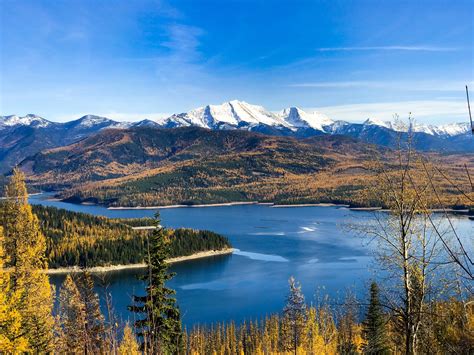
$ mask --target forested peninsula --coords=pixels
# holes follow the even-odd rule
[[[32,205],[33,212],[39,217],[42,232],[46,238],[46,258],[51,269],[70,267],[88,268],[117,265],[140,264],[144,262],[146,241],[152,230],[137,230],[132,228],[139,226],[150,226],[153,222],[151,218],[139,219],[114,219],[49,207]],[[168,240],[170,244],[170,259],[188,256],[202,252],[227,250],[231,248],[231,244],[227,238],[214,232],[180,228],[166,230]]]

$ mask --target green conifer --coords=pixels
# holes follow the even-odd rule
[[[175,354],[181,352],[182,340],[182,335],[180,313],[174,297],[175,291],[167,287],[165,283],[175,276],[168,272],[168,267],[166,260],[169,256],[169,234],[167,230],[161,227],[159,216],[157,213],[156,220],[157,227],[147,242],[147,248],[146,255],[147,269],[146,273],[143,277],[147,284],[146,291],[146,296],[134,296],[134,304],[128,308],[132,311],[139,314],[143,317],[135,322],[136,334],[142,340],[141,349],[148,353],[165,354]]]
[[[372,282],[370,289],[370,303],[367,312],[366,318],[363,324],[363,337],[365,341],[364,350],[364,354],[388,354],[389,350],[387,346],[386,331],[386,325],[382,309],[379,298],[379,290],[376,282]]]

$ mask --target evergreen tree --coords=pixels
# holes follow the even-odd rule
[[[364,353],[369,354],[388,354],[389,352],[387,345],[386,333],[384,316],[382,310],[379,299],[379,290],[376,282],[372,282],[370,289],[370,302],[365,320],[363,323],[363,337],[365,341],[364,349]]]
[[[284,346],[285,350],[292,351],[296,354],[299,346],[303,344],[304,340],[306,319],[306,307],[304,295],[302,294],[301,287],[292,276],[289,280],[290,291],[287,299],[287,303],[284,309],[283,325],[282,326],[287,338],[286,345]]]
[[[5,237],[4,248],[8,259],[5,266],[12,268],[10,284],[12,293],[21,293],[19,300],[16,304],[16,308],[20,314],[22,320],[21,324],[22,332],[28,340],[29,350],[33,352],[47,352],[51,350],[53,345],[53,334],[54,320],[52,314],[52,292],[48,277],[43,269],[47,268],[45,257],[46,242],[37,218],[32,212],[31,207],[28,203],[28,197],[23,173],[18,169],[14,169],[13,174],[5,190],[5,198],[0,210],[0,223],[3,228]]]
[[[124,329],[123,336],[122,340],[119,347],[118,352],[119,355],[140,355],[141,353],[138,344],[134,335],[132,329],[128,323],[127,323]]]
[[[59,314],[61,325],[61,333],[60,346],[61,352],[68,353],[83,353],[86,348],[86,331],[85,327],[86,319],[85,306],[78,288],[70,274],[68,274],[65,279],[61,287],[59,298]]]
[[[156,220],[157,227],[147,241],[147,249],[146,253],[147,271],[143,278],[147,282],[146,292],[146,296],[134,296],[134,305],[129,307],[130,310],[137,313],[143,317],[135,322],[137,336],[142,339],[141,349],[148,353],[165,354],[175,354],[181,352],[182,336],[180,313],[176,305],[176,301],[174,297],[175,291],[166,287],[165,283],[175,275],[168,272],[168,267],[166,260],[169,256],[169,234],[166,229],[162,228],[160,224],[159,216],[157,213]]]

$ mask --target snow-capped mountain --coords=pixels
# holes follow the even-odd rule
[[[430,125],[414,123],[410,126],[402,125],[398,125],[389,121],[384,121],[376,119],[370,118],[365,121],[363,125],[372,125],[382,127],[396,131],[401,132],[406,132],[410,130],[416,133],[423,133],[435,136],[454,136],[467,133],[471,131],[469,123],[455,123],[436,126],[437,125]]]
[[[179,127],[194,126],[212,129],[234,129],[259,130],[263,127],[293,132],[309,129],[323,133],[334,134],[343,134],[347,131],[353,131],[355,127],[377,127],[400,132],[410,130],[416,133],[423,133],[435,136],[453,136],[465,134],[471,131],[468,123],[456,123],[437,126],[433,125],[414,124],[410,127],[400,127],[395,123],[380,120],[376,118],[369,118],[361,124],[342,121],[335,121],[323,113],[317,112],[307,112],[297,107],[290,107],[276,113],[267,110],[262,106],[250,104],[243,101],[233,100],[219,105],[208,105],[194,109],[184,113],[175,114],[169,117],[154,121],[148,119],[137,122],[118,122],[101,116],[87,115],[75,120],[64,123],[55,123],[38,116],[31,114],[21,117],[15,115],[7,116],[0,116],[0,129],[19,126],[31,126],[37,128],[56,127],[62,127],[69,130],[73,129],[80,130],[90,130],[94,131],[106,128],[126,128],[146,126],[151,127]]]
[[[86,115],[76,120],[68,122],[69,127],[76,126],[74,127],[90,128],[96,126],[112,125],[116,123],[116,122],[107,118],[99,116],[91,115]]]
[[[136,122],[134,122],[130,124],[129,125],[130,128],[141,127],[149,127],[153,128],[153,127],[157,128],[161,126],[156,122],[148,119],[146,119]]]
[[[388,121],[384,121],[374,118],[369,118],[363,122],[363,125],[370,126],[377,126],[395,130],[393,125],[392,122]]]
[[[283,110],[277,115],[290,126],[294,128],[310,128],[324,132],[326,132],[325,127],[331,125],[335,122],[324,114],[318,112],[314,112],[308,113],[297,107],[291,107]]]
[[[34,114],[29,114],[22,117],[15,115],[4,116],[0,116],[0,128],[4,127],[25,126],[30,126],[38,128],[42,128],[50,126],[54,124],[54,123]]]
[[[470,123],[451,123],[453,124],[448,124],[436,126],[432,125],[419,125],[415,124],[413,127],[413,132],[421,132],[432,135],[445,136],[453,136],[460,135],[471,132]]]
[[[266,110],[263,106],[253,105],[242,101],[234,100],[217,105],[208,105],[194,109],[185,113],[175,114],[167,118],[156,121],[161,127],[173,127],[194,126],[212,129],[241,129],[262,131],[262,127],[269,127],[273,133],[277,128],[286,133],[290,131],[301,137],[301,131],[307,130],[333,134],[340,134],[345,131],[354,129],[353,125],[360,126],[362,124],[340,121],[335,121],[323,113],[319,112],[307,112],[297,107],[290,107],[276,113]],[[454,123],[440,126],[417,124],[413,124],[411,130],[416,133],[423,133],[435,136],[456,136],[470,132],[469,123]],[[364,128],[378,127],[394,131],[407,131],[407,127],[400,127],[395,123],[380,120],[376,118],[370,118],[362,123]]]
[[[118,122],[108,118],[94,115],[86,115],[78,119],[64,123],[64,127],[68,129],[88,130],[90,129],[94,130],[98,130],[106,128],[126,128],[130,127],[133,123],[125,122]]]
[[[409,130],[415,134],[416,149],[452,152],[474,152],[474,139],[471,135],[471,129],[468,123],[456,123],[437,126],[413,123],[411,127],[400,127],[395,123],[383,121],[373,117],[361,123],[357,123],[335,120],[319,112],[308,112],[296,107],[290,107],[278,112],[272,112],[261,106],[234,100],[217,105],[208,105],[155,121],[147,120],[136,122],[118,122],[101,116],[87,115],[75,120],[63,123],[52,122],[38,116],[30,114],[23,117],[13,115],[0,117],[0,172],[7,170],[28,156],[45,149],[71,144],[105,129],[166,128],[195,126],[214,130],[231,129],[239,129],[273,135],[282,135],[302,138],[326,134],[349,136],[370,143],[392,147],[397,142],[400,132],[403,134]]]
[[[277,115],[269,111],[265,110],[262,106],[252,105],[242,101],[233,100],[219,105],[209,105],[197,108],[186,113],[176,114],[159,122],[161,125],[169,127],[184,126],[195,126],[212,129],[229,129],[233,128],[250,129],[258,125],[273,126],[273,127],[280,126],[289,128],[287,122]]]

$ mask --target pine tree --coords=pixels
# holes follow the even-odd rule
[[[48,277],[43,271],[47,266],[45,258],[46,241],[44,236],[41,232],[38,218],[33,214],[27,199],[28,197],[23,173],[18,169],[14,169],[13,175],[5,190],[5,199],[0,210],[0,222],[3,228],[5,237],[4,248],[8,259],[5,266],[12,268],[10,285],[13,293],[21,293],[16,308],[20,314],[22,320],[21,329],[28,341],[29,350],[33,352],[47,352],[52,350],[54,319],[52,315],[52,292]]]
[[[23,335],[21,327],[22,322],[20,313],[16,307],[20,300],[20,293],[12,291],[10,281],[10,273],[4,269],[4,261],[8,260],[3,250],[4,239],[2,226],[0,229],[0,352],[13,353],[14,351],[19,352],[26,352],[28,348],[28,339]]]
[[[388,354],[389,350],[387,346],[385,323],[384,317],[379,299],[379,290],[376,282],[372,282],[370,289],[370,302],[365,320],[363,323],[363,337],[365,341],[364,349],[364,353],[369,354]]]
[[[304,296],[301,291],[301,286],[297,283],[293,277],[290,277],[289,282],[290,292],[287,298],[287,303],[284,309],[283,326],[287,333],[287,338],[289,341],[286,345],[284,350],[290,351],[292,349],[295,355],[299,346],[304,343],[305,334],[304,334],[306,319],[306,305]]]
[[[60,346],[61,352],[68,353],[81,353],[85,351],[86,347],[86,331],[85,327],[86,319],[85,306],[78,288],[70,274],[68,274],[65,279],[61,287],[59,298],[59,317],[61,324],[61,333]]]
[[[119,355],[140,355],[141,353],[138,344],[134,335],[132,329],[128,323],[127,323],[124,329],[123,336],[122,340],[119,347],[118,352]]]
[[[128,308],[132,311],[144,317],[135,322],[137,336],[142,339],[141,349],[148,353],[167,354],[175,354],[181,352],[182,336],[180,313],[176,305],[176,301],[174,297],[175,291],[166,287],[165,283],[175,276],[168,272],[168,267],[166,260],[169,256],[169,235],[168,231],[160,226],[159,214],[156,215],[156,223],[157,227],[147,241],[147,254],[146,258],[147,266],[147,272],[143,279],[147,282],[146,292],[146,296],[133,296],[134,304]]]

